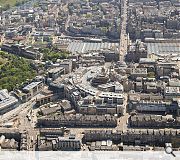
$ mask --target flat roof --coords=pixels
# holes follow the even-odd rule
[[[5,108],[3,107],[9,106],[18,102],[18,100],[14,97],[8,94],[8,91],[5,89],[1,90],[0,91],[0,108]]]
[[[165,89],[165,93],[168,93],[166,94],[171,93],[169,94],[173,93],[178,95],[180,92],[180,87],[166,87]]]
[[[77,53],[75,52],[81,53],[85,53],[89,51],[98,51],[102,49],[109,49],[113,48],[114,51],[119,45],[118,43],[112,43],[104,42],[98,43],[82,42],[71,42],[68,46],[67,50],[73,53]]]
[[[62,70],[64,70],[64,68],[62,67],[55,67],[57,68],[53,68],[49,70],[49,73],[54,73],[58,72]]]
[[[41,83],[43,83],[41,81],[39,82],[33,82],[24,87],[23,90],[27,90],[28,91],[32,89]]]
[[[154,53],[154,54],[163,56],[167,55],[171,55],[171,54],[175,55],[180,56],[180,49],[179,42],[159,42],[153,43],[149,42],[151,43],[145,43],[147,44],[147,48],[148,54]]]
[[[123,98],[123,94],[111,92],[101,92],[99,95],[99,97],[103,97],[114,98]]]
[[[132,68],[132,70],[131,74],[144,74],[145,73],[146,75],[147,71],[147,68]]]
[[[106,89],[104,88],[114,87],[116,85],[112,83],[107,83],[105,84],[98,85],[99,88],[103,88]]]
[[[0,102],[4,100],[9,98],[10,97],[7,90],[5,89],[1,90],[0,91]]]

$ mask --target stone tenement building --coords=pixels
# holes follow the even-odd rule
[[[180,137],[180,132],[179,130],[169,129],[159,129],[161,130],[153,129],[133,129],[122,132],[124,131],[100,130],[86,130],[83,139],[83,143],[90,142],[101,141],[108,140],[112,140],[114,144],[115,143],[119,143],[123,142],[123,144],[134,145],[143,145],[160,146],[164,146],[165,143],[171,143],[175,145],[176,146]]]
[[[45,127],[115,127],[117,126],[117,122],[116,118],[110,115],[90,115],[85,115],[78,114],[74,115],[67,115],[69,116],[62,115],[46,117],[39,118],[38,121],[38,126]]]
[[[150,128],[180,128],[180,117],[176,117],[176,119],[175,119],[171,116],[172,117],[167,116],[155,115],[134,115],[136,116],[131,116],[129,119],[130,126],[133,127]]]

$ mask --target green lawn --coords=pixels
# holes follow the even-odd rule
[[[27,0],[0,0],[0,6],[4,7],[3,8],[7,7],[7,5],[14,6],[16,5],[16,3],[25,1]]]
[[[8,4],[12,6],[15,5],[15,4],[17,0],[0,0],[0,5],[3,6],[7,5]]]

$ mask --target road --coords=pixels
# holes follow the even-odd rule
[[[27,133],[27,143],[28,147],[27,147],[29,151],[31,151],[35,150],[37,138],[38,130],[34,129],[35,125],[34,120],[35,122],[36,118],[34,118],[34,114],[36,113],[31,112],[32,108],[34,102],[36,97],[32,97],[34,98],[25,103],[21,104],[16,108],[9,112],[8,112],[2,116],[1,117],[0,122],[3,123],[10,121],[13,121],[14,119],[19,120],[18,123],[19,121],[18,129],[20,133],[23,133],[25,130]],[[30,111],[31,114],[29,114],[32,118],[31,118],[32,120],[30,121],[27,116],[27,115]]]
[[[68,6],[70,2],[67,2],[66,5],[63,6],[63,10],[67,13],[68,13],[67,19],[65,25],[65,31],[67,32],[69,26],[70,16],[68,9]]]
[[[8,122],[9,121],[17,117],[18,117],[19,114],[21,114],[21,112],[25,114],[29,111],[28,110],[32,109],[32,106],[37,102],[35,102],[37,97],[35,95],[32,99],[25,103],[19,105],[19,106],[12,110],[4,114],[0,117],[0,123]]]
[[[37,135],[39,131],[35,129],[34,128],[34,124],[32,120],[31,122],[28,118],[26,112],[27,114],[27,110],[25,110],[19,114],[19,118],[20,122],[19,128],[18,126],[20,132],[23,132],[25,129],[27,133],[27,145],[28,145],[27,147],[29,151],[34,151],[36,147],[37,141]],[[33,114],[30,114],[30,115],[31,116]],[[31,110],[29,111],[31,112]]]
[[[128,0],[122,0],[121,5],[121,17],[120,32],[120,43],[119,48],[120,54],[119,52],[120,56],[120,61],[124,61],[124,57],[127,52],[128,43],[127,40],[128,37],[126,32],[127,20],[127,14],[128,4]]]
[[[30,101],[25,103],[19,105],[19,106],[12,110],[2,115],[0,120],[1,124],[2,122],[6,122],[16,117],[17,117],[18,114],[22,111],[26,109],[27,109],[27,110],[31,108],[31,102]]]

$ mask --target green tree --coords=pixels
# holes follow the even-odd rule
[[[155,73],[153,72],[148,72],[148,76],[147,74],[148,78],[155,78]]]
[[[0,57],[5,58],[6,58],[8,62],[2,65],[0,69],[0,88],[3,89],[7,89],[10,91],[14,89],[17,85],[20,85],[26,81],[26,79],[31,79],[35,77],[36,73],[31,66],[29,61],[25,60],[24,58],[18,57],[14,55],[8,54],[4,52],[5,53],[0,52]]]
[[[62,51],[55,47],[50,48],[52,49],[46,48],[41,49],[39,50],[42,54],[43,52],[43,60],[46,61],[51,61],[56,62],[58,58],[59,59],[64,59],[68,58],[68,57],[70,53],[68,52]]]

